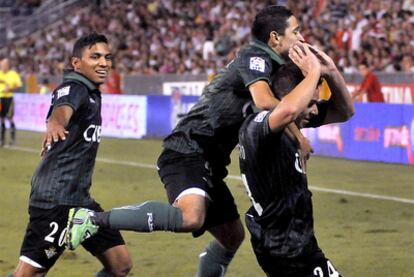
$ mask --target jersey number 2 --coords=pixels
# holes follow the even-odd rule
[[[51,222],[49,226],[53,229],[52,230],[44,239],[44,240],[49,242],[52,243],[55,241],[55,237],[54,236],[59,229],[58,223],[54,222]],[[59,238],[58,245],[61,246],[65,243],[65,237],[67,229],[66,227],[65,227],[60,234]]]

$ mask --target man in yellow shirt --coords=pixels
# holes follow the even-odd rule
[[[5,124],[6,119],[8,119],[10,123],[10,127],[11,137],[10,145],[14,145],[16,140],[16,130],[15,125],[13,120],[14,110],[13,93],[18,89],[22,87],[22,83],[20,75],[14,70],[10,69],[10,63],[8,58],[5,58],[0,61],[0,117],[1,121],[0,134],[0,146],[4,146],[5,142],[6,125]]]

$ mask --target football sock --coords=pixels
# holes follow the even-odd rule
[[[158,230],[170,231],[177,232],[181,230],[183,222],[182,210],[174,207],[167,203],[152,201],[148,201],[139,205],[127,206],[113,209],[109,212],[97,213],[92,218],[93,223],[101,227],[105,227],[118,230],[129,230],[141,232],[150,232]]]
[[[220,245],[217,240],[212,240],[203,252],[199,256],[200,258],[198,271],[195,277],[213,277],[217,276],[218,277],[223,276],[226,272],[227,268],[233,257],[235,253],[231,251],[227,250]]]
[[[6,128],[5,123],[2,123],[0,129],[0,140],[3,145],[5,142],[5,136]]]
[[[16,135],[16,131],[15,124],[13,123],[10,124],[11,139],[11,143],[15,144],[13,143],[15,143]]]

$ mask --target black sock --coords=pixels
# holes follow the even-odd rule
[[[5,142],[5,136],[6,128],[5,123],[1,123],[0,138],[1,143],[4,144]]]
[[[10,131],[11,139],[11,143],[14,144],[16,139],[16,128],[14,122],[10,124]]]

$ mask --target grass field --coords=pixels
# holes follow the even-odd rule
[[[414,277],[414,167],[391,164],[361,162],[312,157],[309,166],[309,181],[313,195],[316,230],[316,235],[323,250],[345,277]],[[138,203],[149,199],[166,200],[165,193],[154,167],[156,159],[161,149],[161,142],[157,140],[123,140],[103,138],[94,175],[92,194],[105,208],[128,204]],[[18,260],[20,246],[28,219],[27,206],[30,189],[30,178],[39,160],[38,151],[42,136],[38,133],[18,132],[18,148],[0,148],[0,183],[2,195],[0,205],[0,277],[12,271]],[[188,234],[156,233],[146,234],[123,232],[135,265],[130,276],[157,277],[183,277],[195,275],[199,254],[210,239],[209,234],[195,240]],[[66,252],[51,271],[49,276],[66,277],[91,276],[100,269],[99,263],[82,248],[74,252]],[[264,276],[257,264],[247,238],[230,267],[227,276],[232,277],[247,277]],[[242,214],[248,208],[249,202],[241,182],[235,176],[227,181]],[[230,175],[238,176],[237,156],[233,155],[233,164],[230,168]]]

